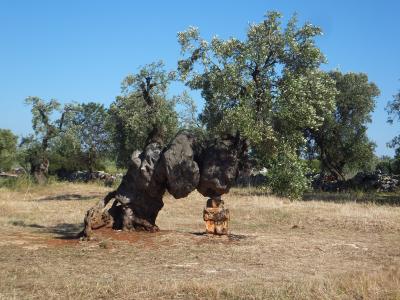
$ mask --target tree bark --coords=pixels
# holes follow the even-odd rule
[[[132,154],[131,163],[118,189],[110,193],[87,212],[84,219],[85,227],[81,235],[86,238],[90,238],[94,229],[106,226],[126,230],[143,230],[151,232],[159,230],[155,222],[158,214],[164,204],[162,199],[166,190],[176,198],[183,198],[195,189],[205,196],[214,199],[220,199],[221,195],[228,193],[239,172],[239,166],[248,165],[238,161],[247,159],[247,141],[241,139],[239,135],[235,136],[228,135],[222,138],[204,142],[199,142],[191,133],[181,132],[165,149],[157,136],[148,139],[148,144],[142,152],[136,151]],[[215,224],[215,232],[222,235],[227,231],[227,220],[229,220],[229,211],[219,208],[220,212],[212,217]],[[105,205],[115,199],[111,208],[107,210]]]

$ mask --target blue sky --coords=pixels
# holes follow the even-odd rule
[[[28,96],[38,96],[44,99],[56,98],[63,103],[73,101],[81,102],[96,101],[109,105],[120,92],[120,83],[127,74],[135,72],[140,66],[163,58],[168,68],[174,68],[179,55],[179,48],[175,34],[191,25],[199,27],[203,36],[210,37],[216,34],[222,37],[243,37],[249,23],[261,21],[267,10],[281,11],[286,19],[296,12],[301,25],[305,20],[323,28],[324,36],[318,39],[318,45],[327,57],[329,63],[322,68],[328,70],[337,68],[343,72],[365,72],[381,91],[368,133],[371,139],[377,143],[377,155],[393,154],[393,150],[386,147],[386,143],[399,132],[399,124],[390,125],[386,123],[387,115],[384,109],[387,103],[400,88],[400,25],[398,19],[400,1],[340,1],[288,1],[260,1],[256,0],[240,1],[217,0],[211,1],[119,1],[41,1],[0,0],[0,128],[8,128],[21,135],[31,132],[31,118],[29,108],[23,105],[23,100]],[[197,95],[196,100],[201,108],[202,100]],[[178,92],[179,86],[174,86],[171,92]]]

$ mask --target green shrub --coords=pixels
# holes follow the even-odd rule
[[[15,163],[15,157],[17,142],[17,136],[14,135],[10,130],[6,129],[0,129],[0,170],[8,171]]]
[[[299,158],[297,154],[292,152],[281,151],[273,161],[267,174],[268,180],[268,184],[274,194],[294,199],[300,198],[310,185],[310,180],[305,176],[309,170],[306,165],[305,161]]]
[[[0,188],[5,188],[13,190],[22,190],[27,188],[33,185],[35,185],[35,181],[32,176],[28,175],[21,175],[23,176],[15,177],[1,177],[0,180]]]

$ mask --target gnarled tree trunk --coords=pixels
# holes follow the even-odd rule
[[[87,212],[84,220],[85,227],[82,233],[84,237],[90,237],[93,229],[106,226],[126,230],[144,230],[153,232],[159,230],[155,222],[158,214],[164,204],[162,199],[166,190],[176,198],[184,198],[196,188],[203,196],[219,200],[222,194],[228,193],[238,174],[240,166],[239,162],[247,159],[248,142],[240,138],[239,133],[235,136],[227,135],[221,138],[200,142],[190,132],[180,132],[167,147],[163,147],[162,142],[157,135],[149,137],[147,144],[142,152],[136,151],[132,154],[131,163],[118,189],[110,193]],[[106,204],[114,200],[112,207],[106,210]]]

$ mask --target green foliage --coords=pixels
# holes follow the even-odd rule
[[[28,97],[25,102],[32,107],[32,126],[35,134],[24,138],[21,144],[20,155],[23,164],[30,166],[32,173],[45,159],[50,162],[49,170],[50,174],[59,174],[63,172],[71,172],[84,169],[92,171],[96,169],[103,168],[101,161],[109,150],[110,141],[109,132],[106,126],[106,121],[108,117],[107,111],[102,104],[95,103],[91,102],[86,104],[67,104],[63,107],[55,100],[51,100],[46,102],[37,97]]]
[[[387,156],[381,156],[383,157],[379,158],[377,164],[376,162],[375,170],[379,170],[381,172],[385,174],[393,174],[393,170],[392,165],[393,167],[393,161],[394,161],[391,157]]]
[[[279,153],[272,161],[267,174],[268,178],[268,182],[272,192],[278,195],[288,197],[294,199],[300,198],[310,185],[310,179],[305,176],[311,170],[307,167],[307,163],[303,160],[294,152],[292,152],[290,147],[287,148],[280,149]],[[281,147],[286,147],[284,143]]]
[[[31,106],[32,118],[32,127],[34,131],[34,134],[24,138],[21,143],[21,157],[23,161],[23,164],[29,165],[32,173],[40,170],[40,165],[45,161],[49,161],[49,149],[51,148],[51,144],[63,131],[65,122],[66,124],[73,113],[73,111],[70,106],[67,105],[62,108],[59,102],[53,99],[47,102],[37,97],[28,97],[25,101],[26,104]]]
[[[18,151],[18,161],[21,166],[26,170],[31,170],[33,173],[33,166],[39,165],[43,159],[43,150],[40,142],[35,139],[33,135],[23,138]]]
[[[321,162],[317,159],[309,159],[311,160],[306,160],[307,164],[307,166],[312,174],[319,173],[321,169]]]
[[[32,176],[28,175],[23,175],[18,177],[14,177],[0,178],[0,188],[6,188],[12,190],[22,191],[26,191],[27,189],[35,184],[35,182]]]
[[[262,23],[249,25],[247,36],[243,41],[233,38],[225,40],[215,37],[210,42],[201,38],[198,28],[191,27],[186,31],[178,33],[178,40],[181,46],[182,59],[178,63],[178,74],[189,88],[200,90],[206,103],[200,118],[211,134],[239,131],[250,140],[253,153],[265,167],[273,161],[292,160],[294,156],[305,143],[303,133],[306,128],[316,129],[321,126],[326,116],[333,112],[336,92],[333,80],[325,73],[318,70],[319,65],[324,62],[324,56],[315,45],[315,38],[321,34],[321,29],[308,23],[298,28],[295,16],[290,20],[284,30],[281,25],[281,15],[276,12],[269,12]],[[294,193],[302,188],[281,185],[282,189],[286,189]],[[285,139],[285,147],[281,144]]]
[[[197,111],[197,107],[194,101],[185,89],[181,95],[174,96],[172,100],[178,112],[179,123],[179,127],[183,129],[197,130],[201,127],[198,122]]]
[[[309,151],[321,160],[321,167],[323,171],[327,171],[341,180],[345,180],[345,173],[360,170],[370,169],[374,156],[374,152],[375,144],[369,140],[366,133],[367,129],[367,125],[371,120],[371,113],[375,106],[375,99],[379,94],[379,90],[374,83],[369,82],[366,74],[358,73],[360,74],[353,73],[343,74],[337,71],[329,72],[329,76],[335,81],[338,92],[336,96],[336,106],[334,112],[326,116],[322,126],[317,129],[313,128],[309,128],[307,132],[309,143]]]
[[[17,136],[14,135],[11,130],[5,129],[0,129],[0,170],[6,171],[10,170],[15,163],[16,158],[17,146]]]
[[[400,119],[400,90],[394,97],[393,101],[390,101],[387,106],[386,109],[389,114],[389,118],[388,121],[389,123],[393,123],[395,119]]]
[[[110,143],[110,135],[106,123],[108,115],[107,111],[102,104],[91,102],[71,106],[73,113],[66,124],[65,132],[61,136],[62,139],[61,144],[65,143],[64,139],[69,142],[71,148],[69,151],[76,160],[80,162],[81,168],[91,171],[99,168],[101,163],[99,162],[109,153]]]
[[[388,122],[392,125],[396,119],[400,121],[400,90],[394,97],[393,101],[388,102],[386,109],[389,115]],[[397,158],[398,157],[400,157],[400,135],[399,135],[395,137],[388,143],[388,146],[395,149]]]
[[[126,166],[133,151],[138,149],[142,149],[149,134],[154,128],[158,128],[163,132],[165,141],[169,141],[174,136],[178,129],[178,115],[174,108],[176,102],[167,97],[167,90],[170,83],[173,78],[173,74],[165,72],[162,61],[148,65],[140,69],[137,74],[127,76],[122,83],[122,95],[117,97],[109,109],[109,122],[112,134],[112,140],[117,156],[117,162],[119,166]]]
[[[101,162],[103,166],[103,170],[107,173],[112,174],[125,174],[128,166],[125,166],[121,168],[118,167],[115,161],[109,158],[105,158],[107,159],[103,159]]]
[[[6,188],[10,190],[18,191],[26,193],[28,191],[33,187],[36,191],[40,188],[39,187],[37,180],[35,180],[34,176],[33,176],[29,174],[26,174],[22,175],[17,176],[19,177],[14,177],[0,178],[0,188]],[[41,184],[41,186],[46,185],[46,186],[56,184],[59,182],[55,176],[49,176],[48,180],[43,184]]]
[[[25,99],[25,104],[30,105],[32,114],[32,127],[36,135],[42,137],[42,139],[48,138],[49,139],[57,135],[58,127],[57,125],[60,125],[58,121],[54,122],[51,121],[51,115],[55,112],[59,111],[61,106],[59,102],[54,99],[49,100],[51,101],[46,102],[41,99],[37,97],[29,97]]]
[[[73,131],[68,130],[68,131],[60,135],[60,136],[53,140],[49,154],[49,161],[51,162],[49,168],[49,174],[56,174],[60,175],[64,172],[68,173],[73,172],[80,170],[86,170],[87,166],[84,154],[81,149],[78,138]]]
[[[388,156],[383,156],[379,158],[375,166],[375,170],[378,170],[385,174],[392,174],[399,175],[400,173],[400,158],[398,154],[396,154],[394,158],[392,158]]]
[[[395,174],[400,175],[400,156],[399,158],[396,154],[396,157],[390,162],[390,166],[392,174]]]

